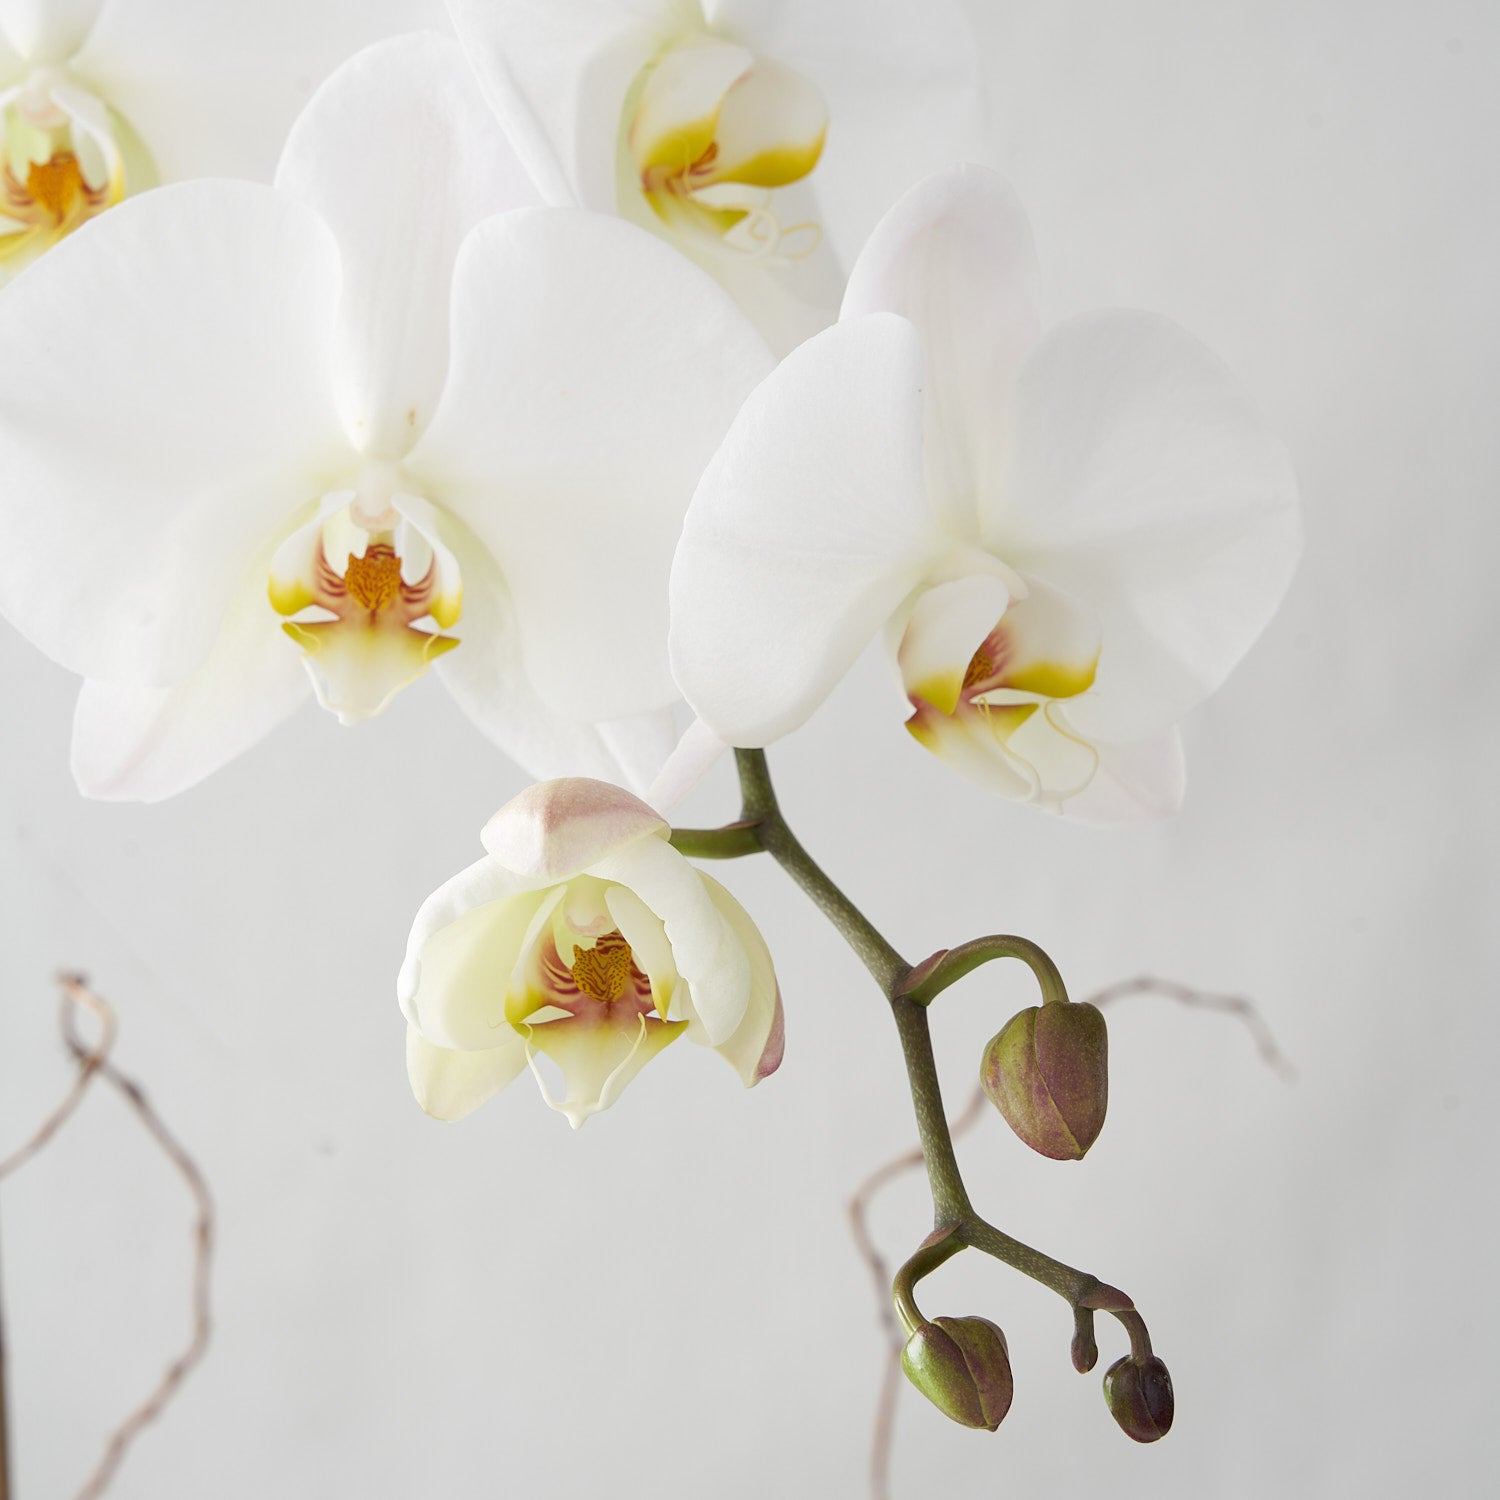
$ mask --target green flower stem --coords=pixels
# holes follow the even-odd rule
[[[972,940],[946,952],[931,965],[913,973],[907,995],[922,1006],[929,1005],[940,992],[975,969],[996,958],[1009,957],[1019,959],[1030,967],[1041,989],[1044,1003],[1070,1003],[1066,988],[1054,961],[1040,946],[1028,939],[1012,935],[993,935]]]
[[[795,837],[780,811],[763,749],[735,751],[743,801],[741,819],[720,829],[677,829],[671,843],[685,854],[700,858],[732,858],[763,851],[772,856],[821,910],[861,960],[888,999],[901,1043],[934,1207],[935,1237],[906,1265],[919,1267],[910,1279],[914,1282],[964,1246],[979,1249],[1055,1291],[1073,1307],[1133,1314],[1133,1305],[1125,1295],[1007,1235],[980,1217],[971,1204],[958,1165],[943,1106],[926,1006],[942,990],[992,957],[1016,957],[1032,966],[1047,1000],[1068,1000],[1062,980],[1050,958],[1037,945],[1019,937],[997,936],[973,940],[913,969],[824,872]],[[916,1312],[908,1284],[906,1309],[898,1286],[896,1303],[904,1318]],[[929,1266],[922,1257],[938,1254]]]
[[[927,1320],[915,1302],[914,1285],[966,1247],[951,1230],[929,1237],[899,1269],[893,1281],[892,1292],[895,1308],[908,1339]]]
[[[698,859],[730,859],[761,852],[763,848],[758,827],[754,824],[738,823],[715,829],[698,829],[674,828],[671,835],[671,844],[686,856]]]

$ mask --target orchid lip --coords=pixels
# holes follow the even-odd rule
[[[443,633],[460,619],[463,589],[456,560],[434,532],[432,507],[395,489],[395,472],[383,469],[361,473],[355,487],[326,495],[315,518],[294,530],[274,555],[268,586],[269,602],[283,618],[282,630],[304,651],[304,663],[320,704],[348,725],[376,716],[435,660],[460,645],[459,639]]]
[[[1087,788],[1099,766],[1099,749],[1071,726],[1067,703],[1087,693],[1094,685],[1100,653],[1098,629],[1088,612],[1057,590],[1017,574],[1020,590],[958,671],[955,662],[928,679],[934,641],[953,640],[951,629],[964,594],[973,601],[976,580],[954,580],[919,599],[897,653],[913,712],[906,725],[918,742],[972,775],[997,783],[1009,779],[1011,796],[1054,808]]]
[[[784,225],[776,205],[775,190],[807,178],[819,163],[826,135],[828,117],[815,87],[798,75],[717,38],[699,36],[663,52],[642,72],[626,101],[622,146],[637,187],[663,228],[705,248],[748,260],[783,266],[811,255],[821,243],[822,231],[813,220]]]

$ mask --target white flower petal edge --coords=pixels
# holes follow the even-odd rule
[[[277,190],[213,181],[179,185],[130,203],[62,246],[0,298],[0,332],[11,349],[47,349],[49,359],[0,369],[0,524],[23,545],[0,556],[0,608],[43,650],[111,691],[91,692],[74,760],[87,785],[104,795],[162,797],[199,779],[284,715],[291,690],[255,634],[244,568],[268,552],[263,630],[303,665],[319,702],[349,725],[375,715],[434,662],[476,724],[536,773],[588,772],[647,786],[674,744],[665,711],[677,695],[667,664],[665,583],[681,517],[703,465],[743,397],[772,365],[763,342],[721,289],[650,236],[606,216],[516,206],[534,200],[451,40],[422,35],[381,43],[353,59],[318,92],[290,139]],[[227,707],[234,686],[266,701]],[[442,165],[408,175],[408,156]]]
[[[342,251],[343,277],[335,353],[342,416],[353,440],[370,457],[397,459],[413,445],[434,412],[449,369],[449,293],[460,245],[477,223],[498,210],[538,203],[539,196],[473,82],[461,50],[452,38],[432,33],[398,37],[364,49],[329,78],[299,117],[289,136],[276,173],[275,186],[310,206],[330,226]],[[419,96],[420,107],[369,109],[371,99]],[[370,192],[368,163],[381,162],[384,181],[379,192]]]
[[[883,221],[852,269],[841,312],[841,322],[878,312],[897,313],[917,327],[924,353],[926,418],[924,449],[928,500],[947,531],[978,542],[980,513],[994,506],[1002,478],[1011,393],[1017,369],[1040,337],[1039,270],[1029,222],[1012,190],[984,168],[960,167],[940,175],[902,199]]]
[[[854,268],[842,323],[804,346],[756,391],[709,467],[690,507],[673,573],[672,662],[689,703],[714,733],[740,746],[761,746],[802,723],[883,622],[902,675],[913,735],[969,777],[1006,795],[1097,820],[1153,815],[1173,808],[1183,790],[1176,720],[1222,681],[1264,627],[1287,588],[1301,544],[1295,481],[1288,458],[1222,365],[1179,328],[1148,314],[1107,313],[1074,320],[1036,341],[1030,233],[1010,191],[992,172],[961,166],[921,183],[882,222]]]
[[[174,686],[202,663],[248,562],[287,519],[316,499],[319,479],[330,485],[349,449],[331,398],[329,350],[340,285],[339,252],[328,229],[306,207],[265,187],[224,181],[171,186],[124,204],[42,258],[0,296],[0,347],[47,352],[45,358],[0,360],[0,532],[0,610],[47,655],[86,676],[147,686]]]
[[[728,893],[693,868],[667,841],[670,830],[654,810],[615,785],[570,777],[532,787],[502,809],[483,830],[487,855],[434,892],[417,913],[396,989],[409,1025],[407,1059],[414,1095],[427,1112],[449,1120],[470,1112],[530,1064],[549,1104],[567,1114],[574,1126],[611,1104],[646,1061],[682,1034],[723,1054],[749,1087],[771,1073],[780,1062],[785,1034],[780,998],[768,951],[748,917]],[[537,1067],[539,1054],[561,1069],[566,1088],[562,1100],[554,1099]]]
[[[890,204],[926,175],[973,154],[984,140],[979,51],[963,5],[948,0],[704,0],[709,24],[813,80],[826,98],[830,127],[816,177],[823,223],[839,258],[849,266]]]
[[[961,7],[950,0],[727,0],[449,0],[450,15],[495,111],[506,123],[550,200],[622,215],[666,239],[721,281],[781,353],[828,324],[842,284],[838,255],[856,247],[893,196],[924,172],[971,149],[979,135],[975,51]]]
[[[411,475],[462,517],[504,570],[517,615],[527,676],[544,700],[579,719],[607,720],[667,704],[678,696],[666,658],[666,581],[683,514],[705,464],[744,398],[774,364],[766,345],[718,287],[650,236],[620,221],[580,211],[552,209],[510,213],[484,222],[465,242],[454,274],[451,376],[431,425],[406,462]]]
[[[54,64],[64,61],[84,43],[104,4],[104,0],[0,0],[0,31],[19,55],[35,63]]]
[[[121,200],[164,182],[207,174],[267,179],[289,125],[314,80],[364,42],[418,22],[426,6],[406,0],[218,0],[212,6],[157,0],[0,0],[0,183],[5,211],[0,217],[0,284]]]
[[[175,0],[109,0],[68,68],[133,129],[165,182],[206,175],[270,179],[287,132],[317,82],[368,43],[435,22],[441,14],[426,0],[220,0],[208,5]]]
[[[760,747],[798,727],[825,697],[880,626],[931,567],[942,541],[933,531],[923,495],[921,364],[916,332],[906,321],[883,314],[828,330],[799,347],[749,396],[703,476],[685,520],[671,575],[671,659],[678,684],[697,713],[722,741],[743,747]]]
[[[1105,639],[1094,690],[1069,713],[1082,733],[1119,743],[1152,737],[1214,691],[1251,646],[1280,605],[1300,555],[1302,535],[1296,480],[1288,455],[1224,364],[1192,336],[1160,316],[1120,311],[1085,315],[1052,329],[1018,374],[1013,400],[1013,440],[1002,492],[983,519],[989,545],[1021,570],[1045,578],[1086,602],[1100,617]]]
[[[267,553],[263,552],[251,565],[236,590],[209,656],[182,683],[164,688],[86,679],[80,691],[73,723],[71,768],[80,791],[88,798],[156,802],[191,787],[248,749],[292,714],[311,694],[301,663],[278,632],[265,630]]]

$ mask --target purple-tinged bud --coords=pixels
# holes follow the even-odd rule
[[[1094,1331],[1092,1314],[1088,1310],[1078,1309],[1075,1313],[1075,1333],[1071,1343],[1070,1352],[1074,1368],[1081,1374],[1090,1372],[1097,1364],[1098,1349]]]
[[[1153,1355],[1140,1360],[1128,1355],[1115,1362],[1105,1374],[1103,1384],[1106,1401],[1113,1416],[1126,1435],[1140,1443],[1156,1442],[1170,1430],[1174,1415],[1174,1398],[1170,1375],[1162,1360]]]
[[[984,1049],[980,1072],[981,1085],[1019,1138],[1038,1153],[1057,1160],[1080,1160],[1099,1135],[1105,1119],[1108,1087],[1107,1030],[1101,1010],[1085,1002],[1052,1002],[1017,1013]]]
[[[942,1317],[919,1326],[907,1342],[901,1357],[902,1368],[910,1381],[952,1420],[969,1427],[996,1430],[1008,1411],[1013,1397],[1013,1380],[1005,1337],[998,1325],[978,1316],[956,1318]]]

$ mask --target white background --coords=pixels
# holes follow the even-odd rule
[[[928,1310],[990,1315],[1010,1333],[1018,1396],[997,1436],[954,1429],[913,1394],[901,1403],[894,1471],[897,1498],[1482,1495],[1493,1416],[1495,720],[1500,9],[1489,3],[974,0],[997,116],[990,149],[1032,210],[1053,314],[1113,303],[1157,309],[1193,328],[1239,371],[1292,445],[1306,490],[1308,552],[1285,609],[1226,690],[1189,724],[1190,799],[1173,822],[1122,834],[1077,829],[973,795],[886,719],[877,664],[864,662],[821,716],[772,756],[788,815],[813,851],[910,958],[986,930],[1022,930],[1049,946],[1077,993],[1144,970],[1254,996],[1300,1075],[1280,1082],[1235,1022],[1136,998],[1112,1012],[1113,1092],[1108,1130],[1081,1167],[1032,1159],[993,1118],[960,1147],[978,1204],[1013,1232],[1130,1289],[1178,1385],[1177,1428],[1153,1449],[1128,1443],[1067,1357],[1070,1318],[1053,1295],[973,1255],[928,1282]],[[211,1358],[130,1456],[114,1493],[157,1500],[284,1498],[860,1496],[881,1350],[871,1286],[845,1232],[843,1202],[858,1179],[913,1138],[894,1033],[866,976],[774,866],[722,869],[772,941],[788,1003],[788,1058],[779,1076],[747,1094],[712,1054],[675,1047],[578,1135],[522,1081],[462,1126],[429,1122],[409,1100],[392,982],[411,912],[427,891],[477,852],[478,826],[522,784],[428,681],[356,734],[312,710],[206,785],[156,809],[83,803],[65,768],[73,681],[1,629],[0,1143],[19,1141],[65,1084],[50,974],[82,967],[119,1008],[119,1053],[206,1168],[220,1209]],[[21,1500],[70,1494],[104,1433],[152,1382],[186,1331],[189,1214],[181,1187],[114,1100],[100,1093],[48,1152],[4,1188],[2,1254]],[[986,1036],[1031,996],[1021,976],[990,968],[944,997],[935,1020],[952,1099],[962,1099]],[[899,1257],[928,1227],[920,1182],[881,1198],[874,1224]],[[689,806],[701,821],[732,815],[733,791],[721,777]]]

